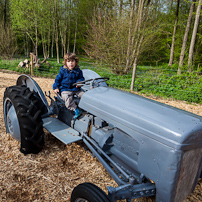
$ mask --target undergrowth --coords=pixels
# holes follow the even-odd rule
[[[144,94],[148,94],[161,97],[168,98],[172,98],[178,100],[183,100],[189,102],[198,103],[202,104],[202,85],[201,68],[197,71],[189,73],[183,70],[181,75],[177,75],[177,67],[175,64],[171,69],[167,64],[163,66],[138,66],[137,72],[135,80],[134,91]],[[109,81],[106,81],[110,87],[121,89],[129,91],[131,83],[132,73],[125,74],[122,72],[119,74],[113,72],[113,70],[108,65],[98,64],[88,58],[80,57],[80,61],[79,64],[81,69],[90,69],[98,73],[102,77],[109,77]],[[60,64],[56,63],[56,59],[47,59],[48,62],[43,64],[38,68],[34,68],[34,75],[37,76],[55,78],[58,73],[60,68],[62,65],[62,59]],[[25,59],[21,57],[9,60],[0,59],[0,69],[5,69],[15,71],[21,73],[30,74],[30,68],[22,68],[18,66],[19,62]]]

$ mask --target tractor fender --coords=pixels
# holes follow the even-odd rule
[[[30,77],[30,76],[23,74],[19,76],[17,80],[16,85],[19,86],[24,85],[30,89],[30,91],[35,91],[40,97],[42,101],[45,105],[47,109],[47,113],[49,110],[49,106],[46,98],[43,92],[40,87],[35,80]]]

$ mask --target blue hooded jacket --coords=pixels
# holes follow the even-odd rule
[[[83,81],[84,79],[82,71],[78,66],[76,67],[72,70],[69,70],[66,66],[66,69],[63,65],[60,69],[59,73],[56,77],[55,82],[53,85],[53,90],[57,89],[58,88],[61,92],[64,91],[79,91],[80,89],[81,88],[76,88],[76,86],[73,86],[71,85],[79,81]]]

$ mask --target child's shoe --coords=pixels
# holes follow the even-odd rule
[[[74,112],[75,112],[75,114],[74,119],[78,118],[82,113],[82,110],[81,110],[77,107]]]

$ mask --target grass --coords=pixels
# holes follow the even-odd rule
[[[160,96],[166,98],[173,98],[179,100],[183,100],[188,102],[201,103],[202,105],[202,81],[201,72],[194,72],[190,73],[184,72],[179,77],[177,74],[177,66],[171,69],[167,65],[161,66],[163,65],[154,67],[148,66],[138,66],[135,82],[134,89],[136,91],[145,94],[152,94],[155,96]],[[79,65],[81,69],[90,69],[96,72],[101,76],[111,78],[107,82],[109,86],[125,90],[130,92],[130,89],[132,74],[117,74],[113,72],[113,69],[106,65],[99,64],[89,58],[80,56],[80,60]],[[55,78],[58,73],[60,68],[62,65],[62,59],[60,64],[56,63],[56,58],[51,59],[47,59],[48,63],[41,64],[40,68],[34,68],[34,75],[37,76]],[[16,58],[9,60],[0,59],[0,69],[5,69],[14,71],[22,73],[30,74],[30,69],[22,68],[18,66],[19,62],[24,60],[26,58],[22,57],[23,58]]]

